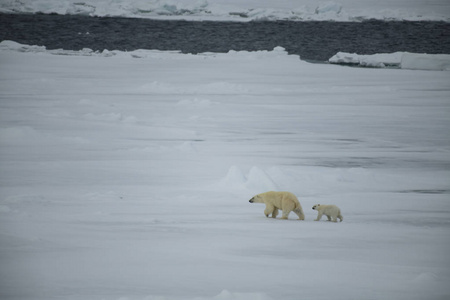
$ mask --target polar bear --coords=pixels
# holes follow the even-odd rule
[[[266,204],[266,209],[265,207],[264,213],[268,218],[270,214],[274,219],[278,215],[278,211],[282,209],[282,219],[288,219],[288,216],[291,211],[298,215],[300,221],[305,219],[304,213],[300,204],[296,196],[289,192],[284,191],[280,192],[270,191],[268,192],[262,193],[255,196],[248,201],[251,203],[262,203]]]
[[[341,223],[343,221],[343,217],[342,216],[339,208],[335,205],[323,205],[317,204],[312,207],[313,210],[317,210],[318,211],[318,215],[315,221],[319,221],[324,213],[327,217],[329,222],[330,221],[337,222],[338,217],[339,218]]]

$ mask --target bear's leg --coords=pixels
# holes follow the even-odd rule
[[[295,209],[295,204],[293,203],[292,203],[289,202],[281,204],[283,205],[282,208],[281,208],[283,212],[281,220],[282,219],[288,219],[288,215],[291,214],[289,213]]]
[[[272,213],[272,218],[276,218],[276,216],[277,216],[279,212],[278,208],[274,208],[274,209]]]
[[[323,214],[323,213],[319,211],[318,214],[317,219],[316,217],[315,221],[319,221],[321,218]]]
[[[330,220],[331,222],[331,216],[330,215],[326,215],[329,222]]]
[[[267,216],[265,217],[269,217],[270,214],[272,214],[275,208],[273,205],[266,204],[266,209],[265,207],[264,214]]]
[[[334,222],[337,222],[337,217],[336,216],[332,216],[332,220],[330,221]]]
[[[292,210],[283,210],[282,216],[281,219],[288,219],[288,216],[291,211]]]
[[[340,219],[340,222],[344,221],[343,220],[343,218],[341,214],[339,213],[340,214],[336,217]]]
[[[299,220],[304,220],[305,218],[304,214],[302,209],[295,209],[294,212],[299,218]]]

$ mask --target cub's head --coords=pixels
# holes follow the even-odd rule
[[[257,195],[253,197],[248,201],[251,203],[263,203],[263,199],[262,198],[260,195]]]
[[[321,204],[317,204],[312,207],[313,210],[317,210],[317,209],[320,205]]]

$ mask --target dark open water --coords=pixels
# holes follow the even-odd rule
[[[402,51],[433,54],[440,53],[450,54],[450,23],[438,22],[396,22],[368,21],[360,23],[346,22],[308,22],[274,21],[241,23],[233,22],[209,22],[163,21],[143,19],[115,18],[103,18],[80,16],[42,15],[12,15],[0,14],[0,40],[11,40],[25,44],[45,46],[49,49],[79,50],[83,48],[90,48],[94,50],[132,50],[141,49],[180,50],[186,53],[217,52],[227,52],[231,50],[270,50],[277,46],[282,46],[291,54],[299,54],[302,59],[309,60],[325,61],[340,51],[362,54],[387,53]]]

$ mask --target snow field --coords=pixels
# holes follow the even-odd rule
[[[273,51],[194,55],[142,51],[139,58],[127,54],[110,56],[54,56],[45,51],[26,53],[7,50],[0,51],[0,260],[0,294],[3,299],[309,299],[444,299],[449,296],[449,195],[450,161],[448,72],[350,68],[332,65],[309,64],[277,48]],[[264,205],[247,203],[253,195],[270,189],[291,191],[298,196],[306,215],[306,221],[298,221],[292,213],[288,221],[263,216]],[[344,217],[343,223],[313,222],[318,213],[310,208],[317,203],[339,205]]]

